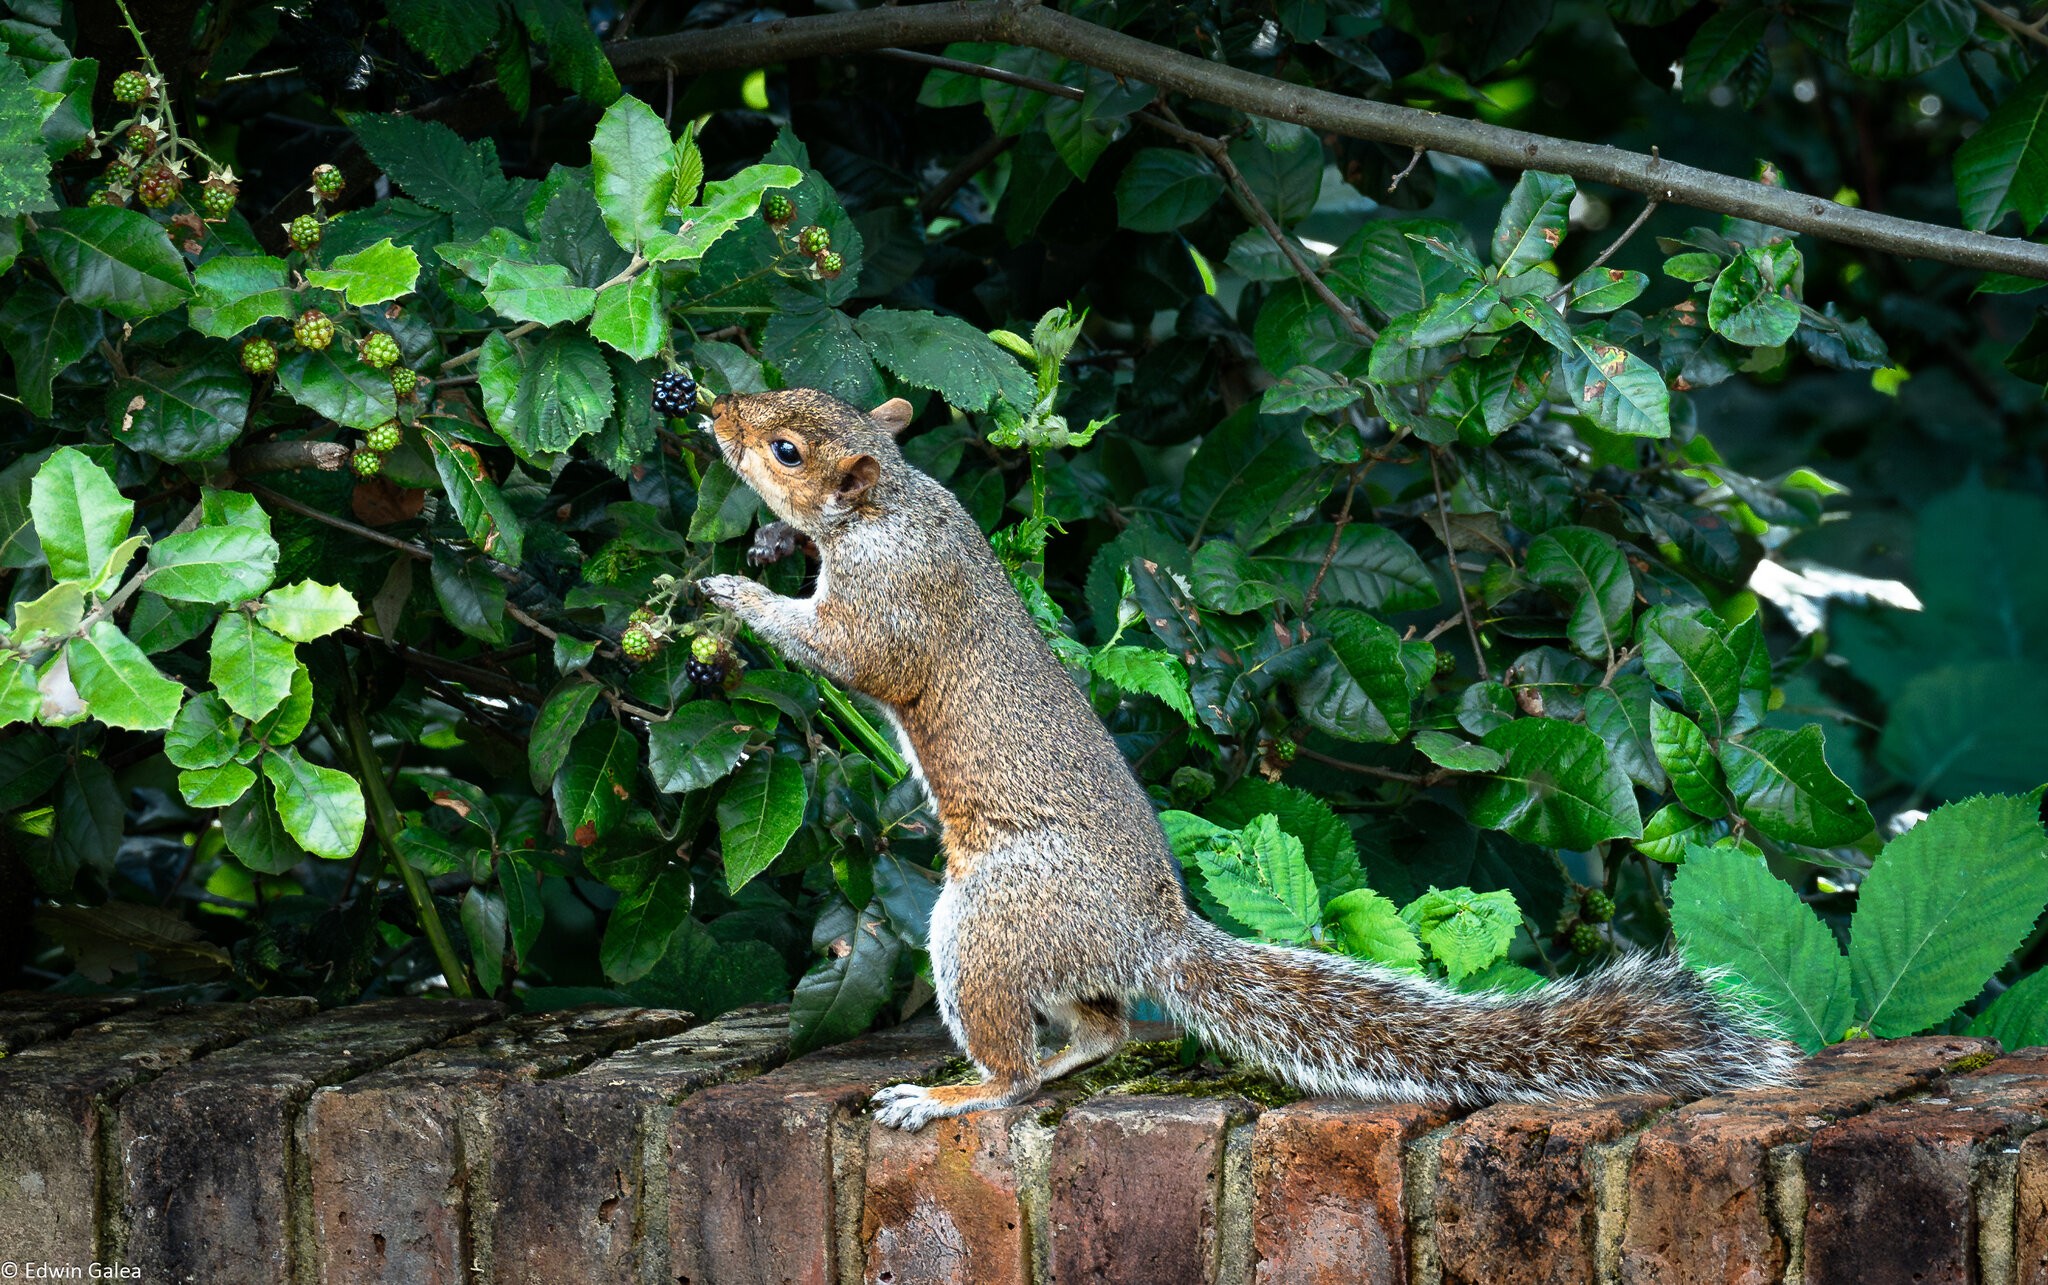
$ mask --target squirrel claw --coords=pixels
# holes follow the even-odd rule
[[[932,1119],[944,1113],[940,1106],[923,1086],[905,1083],[884,1087],[874,1094],[872,1100],[876,1108],[874,1119],[887,1127],[915,1132]]]
[[[715,575],[702,578],[696,582],[699,592],[715,606],[731,609],[740,602],[755,583],[743,577],[731,575]]]
[[[749,564],[758,565],[777,562],[797,552],[803,541],[802,535],[787,522],[775,521],[757,529],[747,552]]]

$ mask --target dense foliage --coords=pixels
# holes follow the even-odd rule
[[[843,1038],[929,997],[921,944],[938,883],[935,825],[893,744],[855,700],[761,648],[692,593],[697,576],[742,570],[801,593],[805,559],[748,568],[761,506],[696,429],[711,397],[795,385],[916,406],[905,453],[957,492],[1159,804],[1197,905],[1232,930],[1427,970],[1460,986],[1517,986],[1667,937],[1763,996],[1802,1044],[1970,1025],[2015,1043],[2048,1041],[2048,854],[2037,788],[2048,771],[2048,521],[2038,400],[2048,326],[2027,331],[2030,283],[1839,249],[1759,224],[1237,114],[1028,48],[957,45],[937,70],[858,55],[621,87],[598,40],[614,9],[555,0],[197,5],[190,30],[126,29],[118,54],[55,0],[13,0],[0,67],[0,338],[13,367],[0,512],[0,883],[40,928],[25,979],[353,996],[443,985],[539,1007],[617,995],[705,1012],[789,997],[800,1044]],[[2048,92],[2041,31],[1963,1],[1768,4],[1209,1],[1073,5],[1089,21],[1285,80],[1643,150],[1895,212],[1981,227],[2048,216],[2048,157],[2029,128]],[[744,23],[745,6],[701,5],[681,26]]]

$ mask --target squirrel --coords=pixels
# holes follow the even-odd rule
[[[983,1077],[978,1085],[883,1087],[873,1099],[880,1123],[913,1131],[934,1118],[1024,1102],[1047,1082],[1108,1057],[1128,1035],[1130,1002],[1146,996],[1209,1045],[1309,1093],[1472,1106],[1641,1093],[1691,1097],[1782,1080],[1793,1054],[1756,1015],[1675,958],[1632,954],[1590,975],[1515,994],[1458,992],[1439,982],[1331,953],[1241,941],[1195,915],[1152,801],[1076,683],[1056,660],[977,524],[944,485],[907,463],[895,440],[913,416],[900,397],[865,413],[823,392],[798,389],[718,397],[710,428],[726,460],[782,521],[764,529],[756,551],[769,558],[795,548],[794,532],[814,543],[820,560],[813,597],[792,599],[736,574],[702,578],[700,590],[788,658],[866,696],[887,715],[940,820],[946,868],[928,939],[940,1017]],[[1065,1048],[1040,1060],[1036,1023],[1066,1032]]]

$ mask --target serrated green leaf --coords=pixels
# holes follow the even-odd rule
[[[280,554],[277,543],[268,533],[244,526],[207,526],[165,537],[151,548],[148,560],[150,589],[168,599],[223,604],[241,601],[268,589]]]
[[[1226,827],[1242,829],[1262,814],[1274,814],[1281,828],[1302,841],[1305,859],[1320,891],[1327,898],[1365,886],[1365,875],[1351,830],[1321,798],[1304,790],[1249,774],[1204,806],[1209,819]]]
[[[2026,939],[2048,900],[2048,835],[2043,834],[2037,798],[2002,794],[1945,805],[1885,846],[1860,887],[1848,955],[1860,1025],[1883,1037],[1914,1035],[1938,1023],[1982,990],[1986,981]]]
[[[515,390],[502,422],[494,416],[493,425],[511,445],[528,455],[563,451],[580,438],[599,432],[614,410],[614,384],[603,354],[589,337],[571,328],[552,330],[545,339],[526,353]]]
[[[1645,823],[1643,835],[1634,842],[1638,850],[1657,861],[1673,864],[1683,861],[1689,847],[1711,845],[1713,838],[1713,828],[1710,823],[1693,816],[1675,803],[1661,808]]]
[[[187,769],[201,769],[220,766],[231,759],[240,743],[240,732],[226,703],[215,692],[202,692],[185,701],[165,737],[164,754],[176,766]]]
[[[1659,702],[1653,702],[1650,707],[1653,746],[1659,762],[1668,774],[1672,790],[1685,807],[1707,819],[1725,815],[1728,806],[1721,790],[1721,771],[1705,736],[1693,721]]]
[[[1633,837],[1642,831],[1632,784],[1614,763],[1601,739],[1582,725],[1542,717],[1518,719],[1491,730],[1482,739],[1484,745],[1504,755],[1507,764],[1472,797],[1470,813],[1473,824],[1506,831],[1525,842],[1585,851],[1604,839]]]
[[[764,748],[752,754],[733,777],[720,800],[717,811],[728,891],[735,893],[772,864],[801,825],[808,794],[800,760]]]
[[[276,709],[290,692],[293,674],[299,668],[294,644],[263,627],[243,612],[228,612],[216,624],[210,646],[210,681],[230,709],[246,718],[259,719]]]
[[[396,398],[387,373],[373,369],[333,347],[318,351],[301,349],[284,356],[277,371],[278,386],[294,401],[319,415],[347,427],[369,430],[395,418],[397,411]]]
[[[659,274],[647,272],[629,281],[608,287],[597,295],[590,325],[591,335],[626,356],[639,360],[651,359],[659,350],[668,333],[668,320],[661,301]]]
[[[257,779],[254,771],[238,763],[230,762],[219,766],[184,770],[178,774],[179,791],[186,804],[195,808],[212,808],[229,806],[240,800]]]
[[[362,614],[352,594],[340,587],[307,580],[276,588],[266,594],[256,613],[257,620],[271,630],[295,642],[306,642],[325,636],[354,622]]]
[[[675,174],[669,163],[674,142],[664,122],[649,106],[629,95],[622,95],[607,108],[597,124],[591,144],[592,174],[597,200],[607,228],[622,248],[635,251],[662,228],[662,219],[675,192]]]
[[[549,326],[579,321],[590,315],[598,296],[593,289],[575,284],[568,269],[560,264],[526,264],[507,259],[492,264],[482,289],[490,305],[508,318]]]
[[[966,411],[985,411],[998,395],[1018,407],[1030,406],[1035,397],[1032,380],[1011,355],[966,321],[929,313],[876,308],[863,313],[853,326],[883,368],[913,386],[937,391],[951,404]]]
[[[122,498],[111,477],[98,463],[75,447],[63,447],[51,454],[38,469],[31,484],[28,508],[52,574],[56,579],[97,583],[118,547],[128,540],[133,521],[134,504]]]
[[[1693,967],[1727,969],[1767,1008],[1783,1032],[1811,1053],[1842,1037],[1851,1017],[1850,966],[1837,946],[1833,934],[1787,884],[1773,876],[1762,860],[1734,849],[1694,846],[1688,852],[1671,888],[1671,921],[1683,954]]]
[[[1433,887],[1401,910],[1400,915],[1443,966],[1453,983],[1482,971],[1504,957],[1522,923],[1521,912],[1511,892],[1504,890],[1476,893],[1466,886],[1446,890]]]
[[[1762,727],[1719,743],[1718,758],[1739,811],[1759,832],[1778,841],[1824,847],[1854,842],[1871,831],[1872,821],[1866,805],[1831,770],[1825,760],[1822,728],[1810,723],[1796,731]]]
[[[184,695],[181,684],[162,675],[139,648],[109,620],[99,620],[85,636],[73,639],[63,650],[73,684],[88,706],[92,716],[106,725],[140,731],[158,731],[171,727]]]
[[[1968,1033],[1975,1037],[1996,1039],[2009,1050],[2048,1045],[2048,968],[2041,968],[2024,977],[2002,993],[1972,1021]]]
[[[263,758],[264,774],[275,789],[274,803],[286,831],[304,848],[315,855],[333,859],[352,858],[361,844],[366,816],[363,796],[355,780],[343,772],[309,763],[293,748],[269,751]]]
[[[262,255],[221,255],[198,266],[194,274],[196,294],[189,313],[192,329],[213,338],[232,338],[264,319],[290,316],[299,310],[294,293],[287,284],[287,266],[282,260]]]
[[[370,157],[407,194],[425,206],[452,215],[458,238],[471,239],[496,226],[517,226],[520,214],[518,188],[504,177],[493,143],[487,138],[469,144],[445,124],[398,115],[358,115],[349,121]]]
[[[1418,553],[1399,535],[1374,523],[1347,524],[1339,535],[1322,526],[1306,526],[1289,531],[1262,548],[1252,559],[1252,565],[1274,580],[1289,584],[1304,596],[1321,572],[1320,602],[1336,605],[1353,605],[1389,614],[1434,606],[1439,600],[1438,588]],[[1334,554],[1331,549],[1332,535],[1336,535]]]
[[[1331,898],[1324,909],[1325,920],[1331,927],[1333,936],[1345,954],[1379,963],[1403,971],[1418,971],[1423,955],[1422,946],[1413,929],[1402,917],[1395,903],[1370,889],[1358,888]]]
[[[48,177],[53,157],[43,144],[43,126],[52,106],[31,82],[21,66],[11,59],[0,59],[5,65],[0,67],[0,219],[11,219],[22,213],[48,211],[53,205]],[[89,99],[90,78],[85,85]]]
[[[410,246],[399,246],[387,237],[359,250],[338,256],[325,268],[308,268],[305,275],[309,284],[342,293],[348,304],[360,308],[397,299],[414,291],[420,271],[420,263],[416,252]]]
[[[1178,658],[1155,648],[1120,645],[1089,654],[1089,668],[1093,673],[1125,691],[1157,697],[1191,723],[1195,721],[1186,668]]]
[[[1718,274],[1710,294],[1707,315],[1711,329],[1734,343],[1750,347],[1773,347],[1787,342],[1799,327],[1801,316],[1798,302],[1781,292],[1796,279],[1800,264],[1799,252],[1787,243],[1746,249]]]
[[[391,29],[428,58],[443,75],[461,71],[488,49],[499,28],[501,17],[500,0],[387,0]]]
[[[1290,943],[1307,943],[1315,937],[1321,924],[1321,897],[1306,861],[1301,840],[1280,829],[1275,816],[1267,813],[1251,820],[1229,844],[1200,846],[1195,855],[1208,890],[1235,920],[1269,940]]]
[[[700,203],[682,210],[683,224],[675,234],[662,233],[650,238],[644,256],[655,263],[700,260],[723,235],[756,215],[763,195],[768,191],[794,188],[805,182],[802,171],[790,165],[765,163],[749,167],[733,177],[707,184]],[[857,279],[859,260],[854,241],[833,232],[833,241],[848,266],[845,280]]]

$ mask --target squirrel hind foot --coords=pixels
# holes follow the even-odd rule
[[[970,1085],[928,1087],[907,1083],[883,1087],[872,1096],[875,1121],[887,1127],[915,1132],[934,1119],[958,1115],[974,1110],[1014,1105],[1031,1097],[1038,1088],[1037,1080],[1024,1080],[1006,1085],[991,1081]]]

